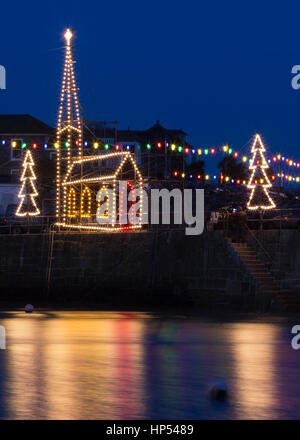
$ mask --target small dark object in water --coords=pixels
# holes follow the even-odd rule
[[[27,304],[25,307],[25,313],[32,313],[34,309],[34,306],[30,304]]]
[[[214,382],[210,388],[209,392],[209,396],[212,400],[220,402],[225,402],[228,398],[228,387],[225,381],[221,379],[219,379]]]

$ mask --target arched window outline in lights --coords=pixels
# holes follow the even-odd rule
[[[92,197],[91,192],[91,191],[88,186],[85,186],[85,187],[82,193],[81,192],[80,208],[81,214],[81,218],[91,218]],[[87,199],[87,200],[84,199],[88,198]],[[86,207],[85,205],[86,203]]]
[[[134,212],[130,213],[131,208],[133,207],[135,203],[133,202],[131,202],[129,207],[128,208],[128,220],[131,225],[135,224],[134,219]],[[136,188],[129,182],[127,182],[129,188],[129,192],[131,192],[132,191],[134,195],[134,201],[136,198]],[[137,215],[141,220],[140,212],[138,212]]]
[[[100,207],[105,203],[107,203],[108,207],[104,214],[97,214],[97,217],[100,219],[106,219],[109,217],[109,213],[110,201],[108,188],[104,185],[100,188],[100,190],[97,197],[98,200],[101,200],[102,194],[103,191],[105,193],[105,197],[103,201],[98,201],[98,207],[100,213]]]
[[[67,201],[68,211],[67,209],[68,217],[70,218],[74,218],[77,216],[76,203],[76,192],[74,188],[72,186],[68,192],[68,197]]]

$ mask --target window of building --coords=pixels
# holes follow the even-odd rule
[[[22,139],[11,139],[10,145],[11,159],[12,160],[16,160],[21,161],[23,157],[23,151],[22,147],[23,141]]]
[[[20,172],[20,171],[19,167],[18,169],[12,169],[10,170],[10,174],[15,176],[19,176]]]

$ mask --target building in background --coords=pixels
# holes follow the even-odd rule
[[[14,114],[12,115],[0,115],[0,176],[10,176],[10,181],[17,181],[21,170],[21,166],[25,149],[30,146],[31,148],[36,149],[35,155],[41,164],[43,160],[52,160],[52,155],[49,143],[53,134],[53,128],[36,118],[30,115],[20,115]]]
[[[4,177],[0,177],[0,218],[6,216],[7,214],[7,210],[10,205],[16,205],[18,202],[18,195],[20,187],[18,183],[12,183],[10,178],[9,177],[11,176]]]
[[[48,199],[51,206],[53,196],[52,191],[53,181],[55,174],[55,163],[54,158],[56,153],[53,147],[53,128],[33,116],[26,114],[12,114],[10,115],[0,115],[0,217],[13,215],[15,209],[15,205],[19,202],[18,197],[20,186],[19,179],[22,168],[22,161],[27,148],[31,149],[37,164],[36,172],[37,171],[41,205],[44,205]],[[49,211],[53,210],[50,206]]]
[[[182,129],[168,129],[162,126],[159,121],[148,129],[143,130],[117,129],[117,121],[109,122],[94,122],[86,121],[84,124],[83,143],[84,155],[90,155],[100,154],[110,151],[130,151],[135,154],[137,163],[142,171],[144,177],[151,179],[168,179],[173,177],[173,172],[176,168],[182,172],[190,158],[184,151],[188,145],[186,139],[187,135]],[[5,177],[7,183],[18,181],[23,157],[26,148],[30,148],[34,155],[40,184],[52,185],[55,179],[55,160],[56,155],[54,129],[45,123],[30,115],[14,115],[0,115],[0,176]],[[108,160],[106,166],[110,166]]]
[[[186,159],[184,152],[184,148],[188,145],[186,139],[187,135],[182,129],[168,129],[162,126],[158,120],[155,125],[145,130],[131,130],[129,126],[127,130],[117,130],[116,121],[112,122],[110,126],[100,122],[86,122],[87,128],[85,133],[85,137],[95,137],[108,147],[113,144],[119,151],[129,150],[136,154],[136,160],[142,171],[144,176],[153,179],[167,179],[172,177],[172,170],[177,169],[183,170]]]

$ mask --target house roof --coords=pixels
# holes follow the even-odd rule
[[[126,162],[130,162],[135,169],[139,178],[142,177],[133,157],[129,152],[117,152],[113,153],[101,154],[94,156],[90,156],[80,159],[74,161],[68,171],[64,177],[62,185],[73,185],[74,183],[85,182],[91,183],[96,182],[107,179],[114,179],[120,173]],[[108,168],[102,169],[101,174],[96,177],[81,178],[80,173],[83,168],[85,164],[89,164],[93,162],[98,162],[105,161],[108,159],[113,159],[115,158],[119,158],[120,162],[117,166],[115,172],[113,172]],[[73,175],[74,179],[72,177],[73,172],[76,175]],[[71,178],[68,182],[68,179],[71,175]],[[99,170],[96,171],[98,174]]]
[[[186,136],[188,134],[183,131],[184,130],[178,129],[168,129],[164,127],[161,125],[159,120],[157,120],[155,125],[154,125],[147,130],[145,131],[148,133],[152,135],[152,136],[159,137],[164,136],[164,135],[169,133],[172,135]]]
[[[51,135],[53,132],[53,128],[36,118],[30,115],[26,114],[2,114],[0,117],[0,134],[4,135],[14,135],[18,134],[35,135]]]
[[[54,135],[55,129],[36,118],[28,114],[2,114],[0,117],[0,135]],[[121,142],[137,142],[146,143],[150,141],[167,140],[175,141],[178,139],[182,140],[187,134],[182,129],[168,129],[162,126],[158,120],[157,120],[155,125],[145,130],[132,130],[129,128],[126,130],[117,130],[117,140]],[[95,127],[93,131],[96,137],[101,138],[115,138],[115,130],[108,126],[104,131],[103,127]],[[87,137],[91,134],[86,130],[84,130]]]
[[[187,134],[183,130],[179,129],[168,129],[162,126],[158,120],[155,125],[145,130],[132,130],[129,128],[126,130],[117,130],[117,141],[122,142],[138,142],[145,143],[154,141],[165,140],[177,141],[178,140],[182,141]],[[109,127],[104,128],[99,126],[94,128],[94,134],[99,138],[115,138],[115,131],[113,128]]]

